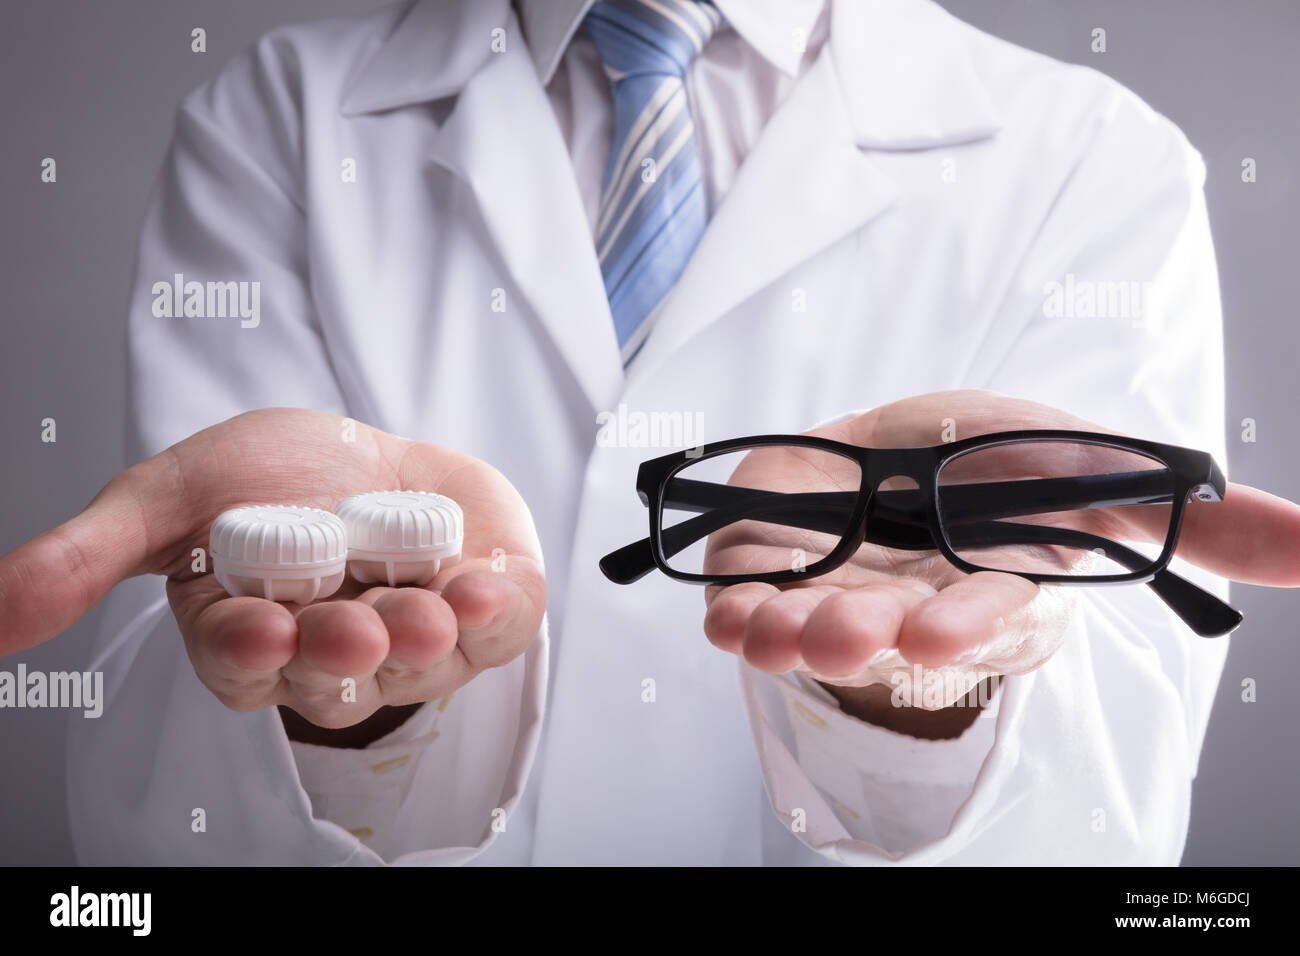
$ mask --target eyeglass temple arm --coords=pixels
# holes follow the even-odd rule
[[[1148,470],[1128,473],[949,485],[942,489],[944,524],[1038,514],[1051,511],[1168,503],[1170,499],[1166,472]],[[663,505],[666,509],[707,513],[718,512],[730,521],[763,516],[753,508],[761,501],[785,514],[807,503],[806,519],[827,525],[823,528],[809,525],[808,529],[841,535],[858,497],[857,491],[794,493],[776,492],[677,478],[670,480]],[[927,516],[918,489],[875,491],[871,504],[873,518],[926,528],[925,541],[930,541]],[[1200,495],[1212,494],[1211,501],[1219,498],[1216,490],[1208,485],[1197,487]]]
[[[661,543],[668,557],[740,518],[766,518],[775,523],[837,535],[843,535],[846,509],[851,514],[858,492],[788,494],[678,479],[672,483],[673,495],[665,504],[677,510],[702,511],[699,516],[663,531]],[[1092,508],[1103,491],[1118,492],[1123,484],[1130,494],[1107,499],[1108,505],[1154,503],[1153,497],[1167,502],[1168,493],[1157,496],[1148,472],[955,486],[961,492],[955,504],[959,522],[973,521],[981,496],[988,505],[1003,504],[996,516],[1033,513],[1065,507],[1066,489],[1076,492],[1068,498]],[[973,527],[959,529],[960,537],[988,543],[1034,543],[1068,545],[1102,550],[1108,557],[1136,571],[1150,559],[1118,543],[1085,532],[980,519]],[[1227,634],[1241,622],[1241,614],[1218,598],[1165,568],[1147,583],[1199,636]],[[923,511],[916,507],[890,507],[918,494],[914,490],[877,492],[871,501],[866,540],[883,546],[915,550],[935,548]],[[654,568],[653,550],[649,537],[606,555],[599,564],[604,575],[615,583],[632,583]],[[1031,485],[1036,507],[1009,504],[1010,486]],[[945,497],[947,524],[954,522],[948,510],[953,500]],[[1061,493],[1055,497],[1047,496],[1052,489]]]
[[[950,544],[956,547],[964,543],[980,546],[1034,544],[1074,547],[1080,550],[1101,550],[1108,558],[1133,570],[1144,567],[1151,560],[1144,555],[1118,542],[1078,530],[1000,521],[978,522],[960,529],[955,537],[949,532]],[[1242,621],[1242,614],[1212,594],[1173,572],[1163,569],[1146,583],[1197,635],[1204,637],[1222,636],[1234,630]]]
[[[665,490],[664,509],[701,512],[701,516],[664,530],[662,544],[669,556],[730,523],[741,519],[763,520],[780,511],[775,523],[841,536],[859,496],[857,491],[797,493],[781,493],[674,477]],[[945,523],[1042,513],[1049,502],[1054,509],[1152,503],[1152,498],[1169,499],[1151,478],[1152,472],[955,485],[944,490]],[[874,492],[865,540],[882,546],[915,550],[936,548],[917,489]],[[600,562],[605,575],[618,583],[632,583],[655,567],[649,537],[613,552]]]

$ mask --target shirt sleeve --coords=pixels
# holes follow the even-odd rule
[[[435,702],[426,703],[397,729],[359,750],[349,750],[289,740],[301,785],[309,796],[315,818],[328,820],[346,829],[382,857],[391,857],[398,813],[411,789],[418,768],[441,735],[438,725],[454,698],[454,693]]]
[[[845,714],[830,694],[804,675],[769,676],[742,664],[742,685],[762,753],[783,752],[783,760],[798,766],[799,774],[773,777],[773,809],[795,833],[807,833],[810,824],[829,831],[812,837],[823,845],[829,835],[876,847],[886,857],[898,855],[945,832],[966,797],[994,741],[999,696],[995,694],[962,736],[947,740],[924,740],[881,728]]]
[[[400,864],[465,863],[486,849],[505,828],[519,800],[536,751],[544,708],[546,636],[543,632],[520,663],[481,673],[472,684],[436,701],[427,702],[398,728],[361,749],[343,749],[290,741],[299,780],[310,801],[313,816],[345,829],[380,861]]]
[[[742,684],[768,795],[777,818],[804,843],[832,859],[865,866],[886,863],[1176,865],[1186,836],[1191,786],[1228,640],[1198,638],[1141,584],[1123,588],[1076,589],[1079,602],[1062,649],[1037,672],[1003,679],[996,705],[956,740],[932,742],[906,739],[848,717],[799,678],[764,676],[742,664]],[[1221,314],[1215,262],[1203,192],[1205,165],[1178,130],[1131,94],[1114,86],[1110,104],[1091,119],[1084,150],[1011,278],[983,348],[961,385],[992,389],[1066,410],[1115,431],[1207,450],[1224,462],[1224,398]],[[1133,307],[1118,314],[1053,306],[1050,299],[1069,289],[1107,289],[1121,281],[1142,292]],[[1223,598],[1226,584],[1176,560],[1173,569]]]

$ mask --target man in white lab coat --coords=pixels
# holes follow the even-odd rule
[[[715,0],[721,22],[683,72],[707,227],[664,292],[629,329],[602,273],[603,175],[621,131],[586,2],[419,0],[361,16],[275,30],[185,101],[143,234],[129,333],[134,468],[115,479],[84,513],[0,563],[0,651],[50,638],[114,588],[93,667],[107,671],[104,717],[75,722],[69,745],[69,803],[76,850],[83,863],[859,863],[1177,863],[1186,833],[1190,787],[1227,642],[1198,639],[1143,587],[1055,590],[1006,575],[908,574],[857,589],[741,587],[707,595],[656,575],[622,589],[599,576],[598,557],[646,533],[633,485],[637,462],[661,453],[636,438],[597,440],[608,417],[677,413],[703,426],[694,441],[809,429],[861,445],[903,448],[1005,428],[1095,427],[1224,453],[1219,296],[1197,154],[1170,123],[1104,76],[1023,51],[957,22],[928,0]],[[222,596],[202,561],[208,525],[222,508],[268,499],[331,508],[346,494],[402,484],[450,494],[466,509],[466,559],[426,590],[377,588],[302,609]],[[1225,503],[1193,508],[1180,556],[1235,580],[1296,585],[1300,509],[1234,484]],[[883,706],[880,688],[909,661],[1009,676],[983,708]],[[189,283],[257,282],[258,308],[216,315]],[[1134,283],[1141,305],[1116,316],[1079,293],[1103,283]],[[356,704],[337,693],[346,676],[357,678]],[[659,16],[676,15],[669,0],[643,0]]]

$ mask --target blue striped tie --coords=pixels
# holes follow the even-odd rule
[[[721,14],[710,3],[687,0],[601,0],[586,15],[583,25],[596,47],[612,85],[615,121],[612,150],[606,170],[596,236],[596,246],[624,365],[636,354],[649,331],[646,319],[679,278],[705,229],[707,215],[698,148],[683,81],[687,68],[721,22]]]

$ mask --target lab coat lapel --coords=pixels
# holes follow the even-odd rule
[[[800,264],[884,212],[898,195],[895,185],[859,150],[829,43],[769,121],[715,213],[681,278],[663,301],[648,339],[630,370],[630,382],[636,382],[707,326]]]
[[[567,148],[528,52],[519,43],[508,43],[505,52],[493,54],[459,93],[454,108],[439,131],[430,158],[469,185],[493,243],[520,294],[528,301],[553,345],[595,409],[612,407],[623,385],[623,370],[599,264]],[[506,35],[518,37],[517,28]]]

